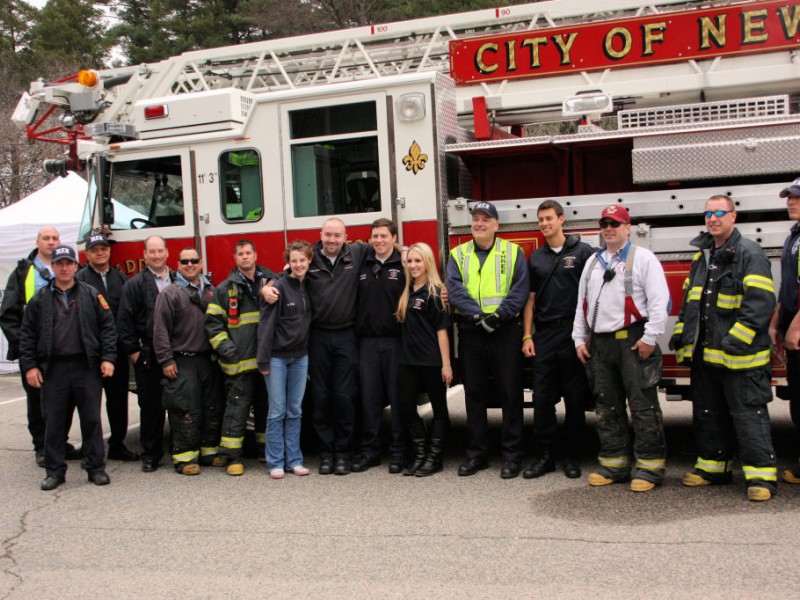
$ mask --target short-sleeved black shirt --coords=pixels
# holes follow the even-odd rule
[[[450,320],[439,296],[434,298],[429,295],[429,288],[427,283],[416,291],[411,293],[408,302],[405,322],[401,324],[401,350],[400,363],[405,365],[442,367],[442,363],[438,340],[438,330],[449,328]],[[442,293],[438,287],[437,292]]]
[[[538,324],[560,320],[569,321],[574,319],[580,279],[584,266],[593,253],[592,248],[575,236],[568,236],[559,254],[555,252],[546,244],[531,254],[529,261],[530,283],[530,291],[536,294],[534,318],[534,322]],[[553,273],[540,295],[540,289],[547,279],[552,270]]]

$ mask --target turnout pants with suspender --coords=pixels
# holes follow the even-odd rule
[[[605,333],[594,333],[599,297],[595,308],[589,349],[591,356],[588,369],[596,399],[597,431],[600,442],[598,457],[600,474],[616,481],[625,481],[630,478],[633,469],[633,477],[659,484],[663,481],[665,470],[666,446],[663,427],[663,419],[658,399],[656,386],[661,376],[662,356],[658,345],[650,357],[643,359],[632,348],[643,335],[645,323],[633,301],[633,262],[636,246],[631,245],[626,259],[625,272],[625,327],[615,332]],[[626,407],[630,409],[633,439],[631,435]],[[594,269],[596,256],[587,272],[587,281]],[[631,453],[635,461],[632,465]]]

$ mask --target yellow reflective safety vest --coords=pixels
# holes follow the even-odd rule
[[[726,244],[716,251],[713,263],[709,256],[715,242],[710,234],[704,232],[690,243],[701,250],[694,255],[689,275],[684,282],[681,310],[670,341],[670,348],[676,351],[676,359],[679,364],[690,364],[698,342],[702,343],[702,359],[705,364],[734,370],[745,370],[769,366],[771,344],[768,331],[768,324],[776,304],[774,285],[772,280],[770,263],[763,250],[757,243],[742,237],[735,228]]]
[[[487,256],[482,266],[475,251],[474,240],[460,245],[453,249],[450,254],[451,260],[455,260],[461,275],[464,288],[467,292],[479,305],[483,313],[488,314],[496,312],[508,294],[513,276],[516,261],[519,251],[518,245],[496,236],[494,245]]]

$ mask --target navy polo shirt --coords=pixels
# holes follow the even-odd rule
[[[555,252],[546,244],[531,254],[529,261],[530,283],[530,292],[536,294],[534,320],[538,324],[560,320],[569,321],[574,320],[581,274],[586,263],[593,254],[592,248],[575,236],[568,236],[559,254]],[[553,273],[544,289],[544,293],[540,295],[540,291],[551,272]]]
[[[798,261],[798,249],[800,245],[800,224],[795,224],[791,229],[790,234],[785,241],[781,256],[781,283],[778,299],[780,303],[780,328],[785,330],[798,310],[798,279],[800,272]]]

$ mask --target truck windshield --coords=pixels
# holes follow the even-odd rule
[[[117,161],[112,164],[110,197],[114,206],[114,222],[111,229],[125,229],[156,228],[183,225],[185,221],[181,161],[179,155],[149,159],[143,159],[127,161]]]

